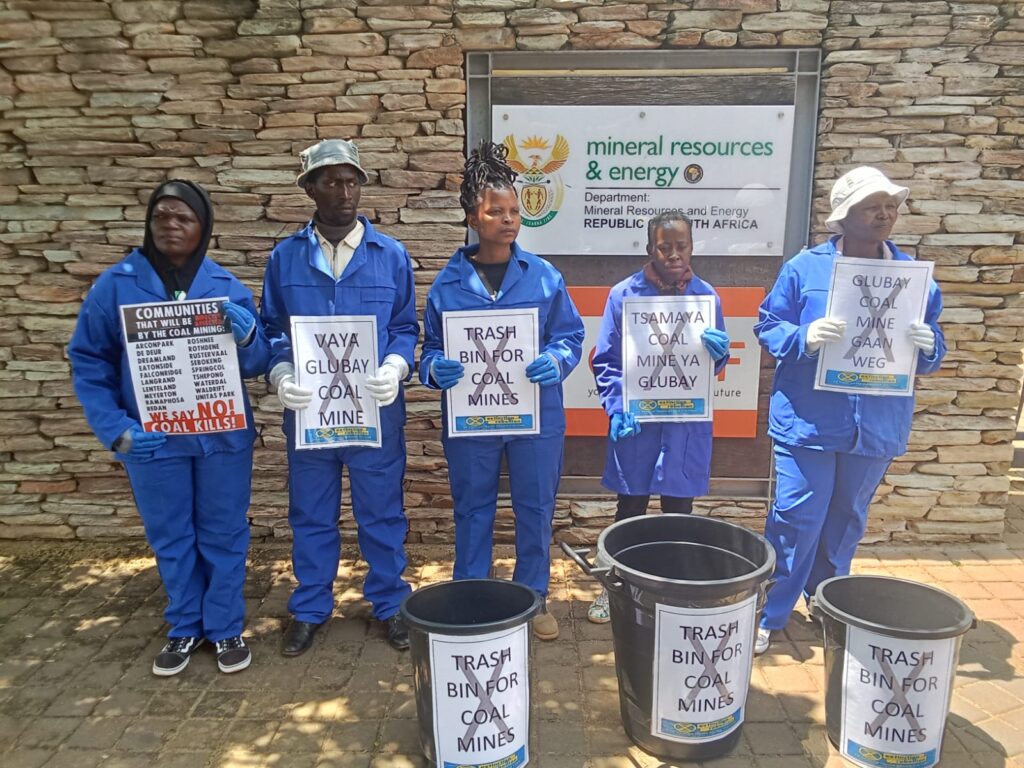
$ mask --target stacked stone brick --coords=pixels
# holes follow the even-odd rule
[[[940,376],[920,381],[911,451],[893,464],[872,511],[871,539],[938,540],[997,537],[1003,528],[1024,334],[1024,4],[1017,2],[827,2],[816,0],[695,0],[691,2],[531,0],[5,0],[0,12],[0,538],[98,538],[142,535],[123,473],[91,435],[74,398],[64,349],[83,294],[96,275],[141,241],[145,199],[154,185],[169,176],[193,179],[208,188],[217,207],[213,255],[257,292],[269,249],[308,218],[310,201],[293,185],[297,151],[320,138],[356,138],[372,181],[363,194],[363,209],[386,232],[402,239],[413,254],[420,297],[464,233],[454,190],[464,151],[466,51],[822,47],[824,56],[812,240],[820,238],[830,180],[856,164],[872,163],[912,189],[909,214],[901,220],[898,240],[905,248],[935,262],[948,307],[942,318],[951,350]],[[452,540],[451,505],[440,441],[438,395],[409,387],[407,502],[413,543]],[[252,516],[255,535],[287,535],[285,463],[277,400],[258,382],[251,387],[262,438],[256,455]],[[607,498],[561,499],[556,523],[570,540],[589,540],[610,519]],[[715,512],[756,524],[764,505],[718,500]],[[508,539],[511,515],[502,510],[499,535]]]

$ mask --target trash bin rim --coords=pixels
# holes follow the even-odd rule
[[[763,536],[742,526],[714,518],[696,515],[678,515],[694,520],[701,520],[703,524],[738,529],[754,537],[762,547],[766,556],[765,563],[748,573],[726,579],[694,580],[675,579],[659,576],[635,569],[623,564],[612,555],[608,554],[605,545],[606,537],[620,527],[643,520],[645,516],[629,518],[616,522],[604,529],[598,538],[597,549],[612,565],[616,572],[639,579],[657,583],[694,587],[713,585],[719,587],[737,586],[748,583],[752,586],[767,580],[774,571],[776,560],[775,550]],[[696,544],[696,542],[675,542]]]
[[[540,610],[544,600],[537,591],[527,585],[508,580],[483,578],[485,579],[470,579],[450,580],[427,585],[415,589],[403,599],[399,611],[408,627],[427,633],[445,635],[470,635],[485,634],[525,623],[534,617]],[[503,619],[475,624],[456,624],[430,621],[417,617],[408,610],[407,605],[414,597],[428,591],[449,587],[454,584],[467,585],[480,583],[500,584],[532,594],[533,601],[530,607],[524,611]]]
[[[953,638],[964,634],[974,626],[975,616],[973,612],[964,602],[954,595],[930,585],[903,578],[869,574],[858,574],[832,577],[820,583],[815,592],[815,601],[817,606],[826,616],[839,622],[882,635],[901,639],[924,640],[936,640]],[[830,584],[841,581],[853,581],[856,580],[884,580],[892,582],[900,582],[936,593],[959,605],[965,617],[954,626],[936,630],[921,630],[910,628],[896,628],[857,617],[837,607],[825,598],[824,591]]]

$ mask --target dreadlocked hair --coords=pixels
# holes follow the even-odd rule
[[[482,139],[478,148],[471,152],[465,163],[462,183],[460,189],[460,204],[467,214],[475,211],[482,198],[484,191],[489,188],[499,190],[513,187],[513,183],[518,174],[505,162],[509,150],[502,144],[498,144]]]

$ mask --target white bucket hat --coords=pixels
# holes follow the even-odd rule
[[[368,176],[360,164],[358,148],[353,142],[339,139],[324,140],[302,151],[299,156],[302,170],[296,180],[296,186],[304,187],[308,174],[318,168],[335,165],[351,165],[358,171],[360,183],[365,184],[368,180]]]
[[[836,233],[843,233],[842,223],[853,206],[875,193],[884,192],[896,198],[901,205],[909,194],[909,189],[892,183],[880,170],[867,166],[860,166],[842,175],[833,185],[830,195],[831,214],[826,221],[826,225],[829,230]]]

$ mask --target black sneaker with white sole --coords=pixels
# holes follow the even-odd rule
[[[168,639],[167,643],[154,660],[152,670],[153,674],[159,676],[172,676],[178,674],[187,667],[191,656],[204,640],[199,637],[174,637]]]
[[[218,641],[215,643],[218,667],[222,673],[231,673],[243,670],[250,665],[252,658],[251,652],[240,636],[236,636]]]

